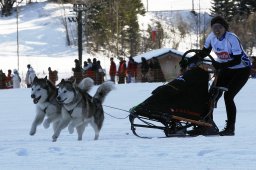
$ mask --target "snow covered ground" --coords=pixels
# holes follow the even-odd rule
[[[42,125],[38,128],[36,136],[29,136],[30,127],[35,115],[35,107],[30,98],[30,89],[0,90],[0,123],[2,128],[0,128],[0,161],[1,169],[6,170],[15,170],[19,169],[30,170],[46,170],[50,169],[63,170],[95,169],[99,170],[103,169],[110,170],[140,170],[144,169],[151,170],[161,169],[164,170],[177,169],[214,170],[218,169],[229,170],[254,170],[256,167],[256,147],[255,143],[256,137],[255,129],[256,109],[254,108],[256,93],[253,93],[256,85],[256,81],[251,79],[239,94],[236,99],[238,114],[237,113],[236,135],[232,137],[207,137],[201,136],[189,138],[165,138],[143,139],[135,137],[131,132],[128,118],[124,118],[129,114],[126,112],[104,107],[106,113],[104,125],[98,141],[93,140],[93,131],[91,127],[86,128],[82,141],[76,141],[77,136],[74,132],[71,136],[65,128],[56,143],[51,142],[52,128],[44,129]],[[139,103],[149,96],[151,91],[162,83],[136,83],[124,85],[116,85],[116,89],[109,94],[106,99],[103,105],[115,107],[126,110]],[[214,118],[220,129],[222,129],[226,118],[224,105],[222,99],[218,107],[214,112]],[[160,136],[159,131],[152,130],[150,136]],[[113,116],[126,119],[117,119],[110,116]],[[96,87],[91,92],[93,95]]]
[[[110,106],[127,110],[141,102],[149,96],[152,90],[163,84],[159,83],[139,83],[120,85],[116,85],[116,89],[109,94],[104,102],[105,120],[98,142],[93,140],[93,131],[91,127],[87,127],[82,141],[76,141],[77,135],[68,133],[67,129],[63,130],[57,143],[51,142],[52,128],[44,129],[42,125],[38,128],[37,135],[29,136],[30,127],[35,115],[35,106],[30,97],[30,89],[25,88],[6,90],[0,90],[0,135],[0,169],[7,170],[15,170],[19,169],[30,170],[47,170],[51,169],[60,170],[78,170],[83,169],[94,170],[140,170],[144,169],[151,170],[189,169],[202,170],[235,170],[256,170],[256,135],[255,131],[256,109],[254,108],[256,93],[253,92],[256,86],[256,80],[250,79],[246,85],[236,97],[237,109],[236,135],[232,137],[207,137],[201,136],[189,138],[163,138],[143,139],[135,137],[131,132],[127,112],[105,106]],[[38,72],[46,71],[49,66],[67,73],[74,65],[74,60],[77,56],[77,49],[68,47],[61,40],[65,40],[64,28],[59,26],[61,21],[62,14],[59,5],[48,3],[34,3],[30,8],[37,6],[37,9],[20,11],[20,58],[19,62],[21,73],[26,71],[26,66],[29,62]],[[0,69],[4,70],[17,68],[18,62],[16,52],[16,17],[0,18]],[[214,112],[214,119],[220,130],[224,127],[226,116],[224,103],[222,98]],[[152,136],[161,136],[160,131],[153,130],[148,133]],[[94,87],[90,93],[94,93],[97,87]],[[85,54],[85,58],[91,56],[90,54]],[[27,13],[31,14],[29,19]],[[181,2],[172,0],[172,2]]]

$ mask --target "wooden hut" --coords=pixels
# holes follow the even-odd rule
[[[152,60],[153,57],[156,57],[158,60],[160,64],[163,75],[164,75],[165,81],[170,81],[174,79],[178,76],[180,72],[180,68],[179,63],[182,57],[183,53],[173,49],[169,48],[161,48],[163,49],[158,49],[147,52],[133,57],[134,61],[138,63],[137,70],[137,75],[136,79],[138,83],[139,82],[141,81],[141,69],[140,71],[141,63],[141,58],[143,57],[145,57],[149,64],[151,59]],[[150,70],[147,76],[148,76],[148,80],[152,82],[154,79],[152,74],[150,74]]]

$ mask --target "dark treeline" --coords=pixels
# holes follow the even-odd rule
[[[142,3],[141,0],[100,0],[88,0],[86,3],[88,8],[84,14],[84,32],[86,43],[87,49],[90,50],[97,51],[101,49],[105,49],[112,52],[118,56],[120,55],[133,56],[143,51],[156,48],[160,48],[162,43],[161,28],[161,24],[156,22],[156,26],[158,31],[157,41],[152,42],[152,26],[148,26],[148,30],[140,30],[138,20],[138,14],[143,16],[146,12]],[[146,33],[151,36],[142,36]]]
[[[140,42],[139,27],[137,15],[145,15],[145,10],[140,0],[121,0],[123,1],[115,0],[100,0],[102,1],[94,0],[87,0],[88,7],[87,11],[84,13],[85,17],[84,22],[85,23],[84,30],[84,34],[86,38],[88,48],[97,51],[102,47],[115,53],[118,55],[123,53],[127,51],[131,55],[135,54],[141,50],[137,48]]]
[[[15,0],[0,0],[1,15],[2,16],[7,16],[11,15],[11,11],[13,7],[13,4],[17,1]]]

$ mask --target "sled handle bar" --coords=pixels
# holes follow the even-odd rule
[[[192,52],[197,53],[195,54],[200,54],[198,53],[202,50],[198,49],[191,49],[187,51],[183,54],[182,59],[183,60],[186,56],[188,54]],[[202,60],[204,61],[211,62],[215,61],[213,57],[209,54],[207,55],[210,59],[211,60],[203,59]]]

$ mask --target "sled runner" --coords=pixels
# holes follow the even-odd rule
[[[218,134],[219,130],[212,118],[212,113],[216,104],[219,94],[228,89],[221,87],[216,87],[216,81],[219,73],[210,65],[213,60],[212,56],[208,55],[210,59],[201,59],[197,57],[190,58],[186,56],[190,53],[195,53],[194,57],[200,55],[200,50],[196,50],[192,49],[185,52],[180,63],[181,63],[182,69],[186,69],[183,74],[172,81],[153,90],[152,95],[139,105],[131,108],[129,118],[133,134],[139,137],[147,138],[149,137],[140,135],[136,130],[141,128],[156,129],[162,130],[166,137],[181,136],[214,135]]]

